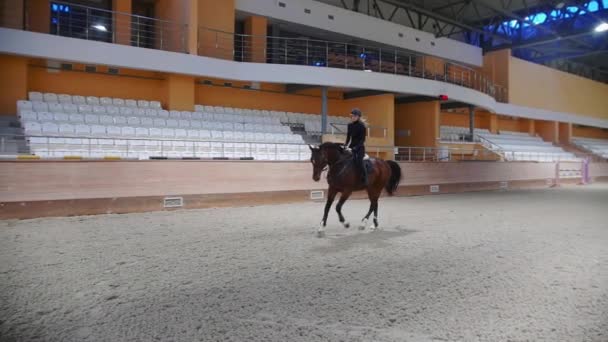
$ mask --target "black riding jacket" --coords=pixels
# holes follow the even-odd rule
[[[364,124],[359,120],[358,121],[349,123],[348,126],[347,132],[346,145],[352,148],[364,146],[366,135],[366,128]]]

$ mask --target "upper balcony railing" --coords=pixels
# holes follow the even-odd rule
[[[303,38],[294,38],[248,35],[231,33],[200,27],[198,31],[198,54],[244,62],[250,62],[303,65],[358,70],[409,76],[446,82],[477,90],[493,97],[500,102],[507,102],[508,96],[506,88],[495,84],[482,73],[468,66],[442,60],[436,57],[421,55],[402,50],[359,45],[341,42],[318,40]]]
[[[251,62],[302,65],[348,69],[408,76],[450,83],[477,90],[491,96],[500,102],[507,102],[508,98],[507,89],[494,83],[479,71],[467,66],[443,60],[439,58],[417,54],[403,50],[312,39],[247,35],[224,32],[199,26],[198,33],[198,54],[244,62]],[[184,53],[188,52],[188,25],[142,16],[52,0],[49,33],[55,35]],[[4,15],[1,19],[0,26],[33,30],[28,23],[28,15],[19,15],[21,9],[11,5],[12,2],[0,2]],[[20,24],[20,20],[26,21]]]
[[[0,11],[5,14],[0,19],[0,26],[31,31],[47,32],[54,35],[119,44],[177,52],[187,52],[187,41],[188,25],[169,21],[143,16],[58,1],[50,1],[50,23],[46,24],[39,22],[29,13],[21,14],[23,9],[18,6],[18,2],[2,1],[0,5]]]

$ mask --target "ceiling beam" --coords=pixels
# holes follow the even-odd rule
[[[439,101],[440,100],[436,97],[425,96],[419,95],[421,96],[412,96],[402,97],[396,98],[395,103],[398,104],[416,103],[419,102]]]
[[[408,2],[403,2],[396,0],[378,0],[378,1],[402,8],[407,9],[430,18],[436,19],[454,26],[474,32],[491,36],[495,39],[509,43],[511,42],[511,40],[503,36],[498,35],[490,33],[482,29],[474,27],[460,21],[435,13],[431,10],[423,8]]]
[[[320,87],[319,86],[313,85],[293,84],[286,84],[286,92],[289,93],[295,93],[299,91],[316,88]]]
[[[587,57],[592,56],[600,54],[608,53],[608,49],[599,49],[601,50],[596,50],[583,52],[569,55],[559,54],[547,55],[532,59],[533,62],[541,63],[553,60],[566,60]]]
[[[370,90],[359,90],[357,91],[345,92],[343,95],[343,99],[346,100],[356,98],[372,96],[385,94],[389,93],[384,91]]]
[[[519,42],[514,42],[510,44],[505,44],[492,47],[485,50],[490,51],[503,49],[507,48],[516,49],[528,48],[536,46],[544,45],[554,43],[559,41],[568,40],[572,40],[584,37],[590,35],[594,33],[592,29],[590,29],[583,32],[579,32],[567,34],[562,36],[546,38],[539,39]]]
[[[521,27],[521,23],[526,22],[525,18],[513,12],[497,6],[484,0],[471,0],[476,3],[504,16],[519,21]],[[568,36],[563,37],[557,32],[542,25],[535,25],[534,27],[549,34],[553,36],[557,39],[563,39],[572,40],[576,38],[566,37]],[[581,41],[575,41],[582,46],[591,47],[590,45],[585,42]]]

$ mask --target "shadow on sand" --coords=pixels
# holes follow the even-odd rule
[[[371,231],[368,229],[360,231],[356,228],[341,232],[332,234],[331,230],[327,233],[326,237],[322,238],[329,242],[329,244],[312,248],[312,252],[325,253],[333,253],[348,250],[359,245],[366,245],[372,248],[383,248],[391,244],[390,240],[398,238],[417,232],[416,230],[405,229],[399,226],[394,228],[384,229],[381,228],[375,231]]]

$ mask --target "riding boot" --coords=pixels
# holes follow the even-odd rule
[[[362,165],[361,169],[362,173],[362,179],[363,185],[368,186],[368,174],[367,169],[365,165]]]

